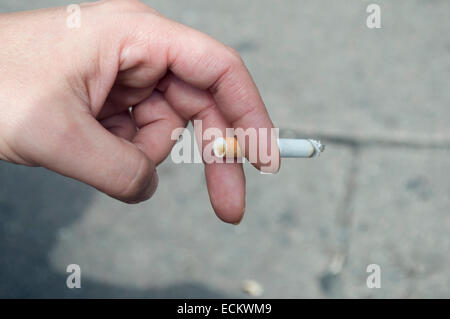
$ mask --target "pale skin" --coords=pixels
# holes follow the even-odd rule
[[[173,129],[186,126],[189,120],[203,120],[203,128],[216,127],[225,132],[225,128],[273,128],[273,124],[252,78],[239,55],[231,48],[202,33],[165,18],[142,2],[129,0],[111,0],[81,5],[82,23],[79,29],[68,29],[66,8],[49,9],[0,15],[0,160],[28,166],[42,166],[65,176],[79,180],[119,200],[129,203],[138,203],[149,199],[155,192],[158,182],[156,168],[170,153],[175,141],[170,139]],[[212,206],[218,217],[227,223],[240,223],[245,210],[245,177],[241,163],[228,164],[214,163],[205,165],[206,182]],[[263,169],[267,172],[277,172],[279,168],[279,149],[268,150],[274,160]],[[255,163],[258,169],[264,168],[261,163]]]

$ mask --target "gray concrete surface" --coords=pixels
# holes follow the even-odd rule
[[[209,205],[202,167],[197,165],[176,165],[167,160],[159,169],[160,186],[153,200],[136,206],[121,204],[85,186],[42,169],[32,169],[0,163],[0,297],[246,297],[239,287],[245,279],[254,279],[263,285],[266,297],[309,298],[331,298],[450,297],[450,180],[448,176],[450,153],[450,40],[448,36],[450,4],[447,0],[423,1],[339,1],[257,0],[245,1],[195,0],[189,1],[158,0],[147,2],[165,15],[206,32],[240,51],[254,76],[274,121],[286,136],[320,136],[328,145],[326,153],[317,161],[285,161],[279,176],[263,176],[246,166],[248,179],[247,212],[243,223],[237,227],[223,224],[214,215]],[[25,1],[1,0],[0,12],[69,4],[69,1]],[[372,2],[381,4],[383,29],[370,30],[365,26],[366,6]],[[82,289],[67,290],[65,267],[73,262],[82,267]],[[366,267],[373,263],[381,266],[381,289],[368,289]]]

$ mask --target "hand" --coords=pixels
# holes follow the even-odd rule
[[[155,167],[166,158],[174,144],[170,136],[174,129],[185,126],[189,120],[203,120],[203,128],[216,127],[224,131],[226,127],[255,128],[273,128],[272,123],[252,78],[238,54],[230,48],[199,32],[165,18],[139,1],[114,0],[83,4],[81,8],[81,27],[75,30],[66,26],[68,14],[65,8],[50,9],[0,15],[0,37],[2,44],[0,54],[0,159],[27,166],[42,166],[61,174],[82,181],[115,198],[128,203],[136,203],[150,198],[156,190],[158,179]],[[218,217],[227,222],[236,223],[241,220],[245,207],[245,178],[241,164],[214,164],[205,165],[206,180],[212,205]],[[275,173],[279,168],[278,149],[273,152],[275,158],[268,170]],[[259,161],[255,166],[261,168]]]

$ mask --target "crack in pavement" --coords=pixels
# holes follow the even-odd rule
[[[436,139],[423,137],[417,138],[413,136],[393,136],[392,138],[374,137],[350,136],[335,134],[330,134],[316,133],[309,131],[289,129],[280,130],[280,137],[291,138],[304,138],[310,136],[322,141],[325,145],[329,144],[343,147],[350,150],[350,163],[346,168],[344,184],[345,191],[337,209],[336,215],[337,221],[337,245],[332,253],[332,257],[327,265],[325,270],[319,278],[319,284],[321,289],[324,294],[330,296],[337,295],[341,296],[343,291],[339,291],[341,275],[348,260],[349,250],[352,243],[352,226],[354,214],[354,210],[352,206],[357,195],[358,185],[358,178],[361,168],[360,157],[363,150],[370,148],[395,148],[414,149],[420,151],[447,150],[450,151],[450,140],[439,138]]]
[[[346,170],[345,183],[344,181],[345,190],[343,198],[337,210],[338,246],[336,247],[330,262],[319,280],[320,286],[323,292],[328,295],[335,293],[339,277],[345,266],[347,259],[351,242],[351,235],[353,216],[353,211],[352,204],[354,200],[357,188],[357,179],[360,169],[359,159],[360,155],[360,146],[355,144],[350,144],[345,147],[350,147],[351,153],[351,161],[349,166]]]

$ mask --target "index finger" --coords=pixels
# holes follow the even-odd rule
[[[219,109],[226,119],[235,129],[240,128],[244,131],[250,129],[256,134],[256,138],[251,138],[252,134],[248,134],[248,138],[243,134],[238,134],[237,138],[247,157],[257,168],[270,173],[275,173],[279,170],[280,162],[279,151],[277,143],[277,137],[273,130],[274,127],[260,94],[248,70],[239,54],[229,47],[198,31],[181,25],[177,25],[177,32],[171,32],[168,51],[168,67],[175,75],[193,86],[210,91]],[[256,152],[256,154],[250,154],[251,151]]]

